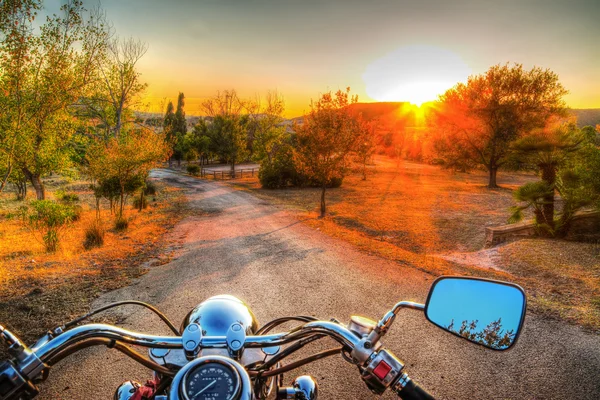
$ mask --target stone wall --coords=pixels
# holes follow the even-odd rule
[[[520,223],[486,228],[486,247],[492,247],[502,243],[518,240],[527,237],[536,236],[534,221],[528,221]],[[576,240],[595,241],[600,240],[600,212],[596,211],[580,212],[574,218],[567,239]]]

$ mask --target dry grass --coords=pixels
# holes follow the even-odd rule
[[[531,308],[543,314],[579,323],[591,329],[600,329],[600,257],[597,245],[550,240],[531,240],[514,243],[499,249],[493,258],[483,253],[471,253],[482,249],[485,242],[485,226],[505,225],[509,214],[508,208],[513,205],[512,192],[515,188],[535,178],[531,174],[503,173],[498,177],[502,189],[491,190],[486,187],[487,175],[479,171],[468,174],[449,172],[434,166],[404,162],[397,168],[396,163],[384,157],[378,157],[367,180],[363,181],[359,173],[349,175],[341,188],[327,190],[328,216],[318,220],[319,189],[298,189],[270,190],[262,189],[255,178],[229,183],[237,188],[250,191],[255,195],[286,206],[309,225],[327,234],[350,242],[363,250],[436,275],[447,274],[474,275],[513,281],[521,284],[528,292]],[[461,263],[447,255],[465,254]]]
[[[168,261],[168,255],[160,254],[169,246],[161,240],[170,227],[176,222],[183,203],[183,197],[179,191],[172,188],[162,187],[146,211],[141,213],[128,207],[126,214],[130,226],[125,232],[116,232],[113,227],[115,217],[107,210],[102,211],[101,220],[106,232],[103,246],[89,250],[84,249],[85,231],[95,220],[94,199],[85,182],[68,182],[63,179],[55,179],[48,182],[50,198],[56,189],[65,188],[79,195],[83,212],[80,220],[71,224],[62,234],[59,250],[54,254],[46,253],[39,236],[22,226],[19,220],[9,216],[23,203],[12,200],[13,195],[9,192],[0,194],[0,322],[5,324],[28,340],[38,336],[49,328],[89,310],[89,305],[100,293],[126,285],[134,278],[144,273],[144,262],[155,258],[157,263]]]

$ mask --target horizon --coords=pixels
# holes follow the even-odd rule
[[[161,102],[176,99],[179,92],[186,94],[186,113],[200,116],[201,101],[211,97],[219,90],[236,89],[241,97],[249,98],[265,94],[267,90],[278,90],[286,100],[286,117],[301,115],[308,111],[310,102],[321,93],[350,87],[360,102],[407,101],[416,104],[435,100],[438,95],[469,76],[483,73],[494,64],[519,63],[528,69],[535,66],[554,71],[569,92],[564,101],[573,109],[600,109],[600,49],[593,38],[600,37],[600,27],[594,17],[600,14],[600,3],[592,0],[507,1],[500,4],[491,1],[461,0],[450,4],[438,0],[412,1],[377,0],[369,3],[337,0],[281,3],[269,0],[238,1],[234,0],[195,2],[189,0],[167,3],[156,0],[132,0],[125,3],[114,0],[103,0],[102,5],[119,36],[139,38],[150,46],[138,65],[143,79],[149,86],[142,101],[147,112],[163,112]],[[57,7],[61,0],[50,0],[45,5],[48,12]]]

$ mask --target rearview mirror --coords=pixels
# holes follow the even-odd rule
[[[526,306],[525,294],[522,288],[513,284],[482,279],[462,277],[441,277],[432,284],[425,307],[425,315],[430,322],[447,331],[470,341],[495,350],[507,350],[515,343],[520,333],[524,321]]]

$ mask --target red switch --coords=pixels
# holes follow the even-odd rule
[[[391,370],[392,369],[390,365],[388,365],[385,361],[381,361],[375,368],[373,371],[374,375],[381,380],[385,380],[384,379]]]

